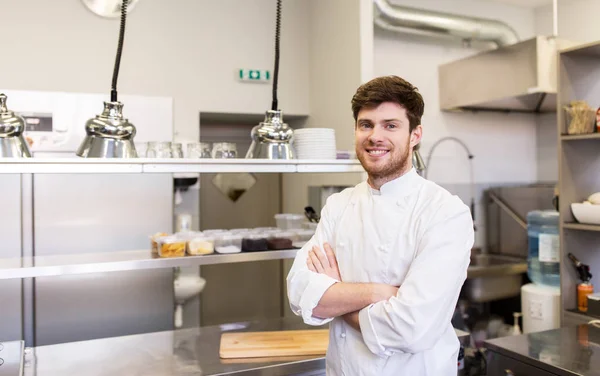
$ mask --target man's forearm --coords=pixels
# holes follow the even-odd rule
[[[340,282],[332,285],[323,295],[318,304],[313,311],[313,316],[321,318],[328,318],[340,316],[352,312],[357,311],[369,305],[379,301],[386,300],[397,293],[397,287],[375,283],[346,283]]]

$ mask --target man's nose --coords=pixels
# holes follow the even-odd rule
[[[383,131],[380,127],[374,126],[371,130],[371,131],[368,138],[371,143],[375,144],[383,141]]]

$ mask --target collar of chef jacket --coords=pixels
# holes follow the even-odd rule
[[[421,178],[414,167],[410,171],[399,177],[386,183],[380,187],[380,191],[371,187],[368,182],[366,184],[370,193],[375,196],[392,197],[397,198],[409,195],[419,184]]]

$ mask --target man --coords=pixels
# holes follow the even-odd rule
[[[295,314],[301,315],[307,324],[322,325],[331,322],[326,366],[328,375],[427,376],[456,376],[459,342],[450,322],[468,266],[474,238],[473,224],[468,207],[441,187],[420,177],[412,166],[412,150],[420,143],[422,135],[421,119],[424,109],[423,99],[414,86],[399,77],[390,76],[377,78],[359,87],[351,102],[355,121],[355,143],[357,156],[368,175],[368,181],[328,197],[315,235],[298,253],[287,279],[290,305]]]

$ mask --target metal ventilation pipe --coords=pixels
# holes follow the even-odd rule
[[[476,40],[495,43],[498,47],[513,44],[519,41],[517,33],[510,26],[503,22],[495,20],[463,16],[390,4],[388,0],[373,0],[375,8],[374,17],[374,23],[379,27],[391,31],[449,38],[457,38],[468,41]]]

